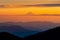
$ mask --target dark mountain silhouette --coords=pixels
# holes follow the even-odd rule
[[[38,31],[34,31],[26,29],[19,25],[11,24],[7,23],[9,24],[5,23],[1,23],[3,24],[0,24],[0,32],[8,32],[20,37],[23,37],[31,35],[36,33]]]
[[[23,40],[23,39],[14,35],[7,32],[0,32],[0,40]]]
[[[56,27],[60,25],[60,23],[56,23],[48,22],[41,22],[37,21],[34,21],[30,22],[10,22],[0,23],[0,32],[8,32],[20,37],[24,37],[29,36],[35,34],[39,32],[45,31]]]
[[[14,35],[7,32],[0,32],[0,40],[60,40],[60,26],[57,27],[53,29],[48,30],[43,32],[40,32],[34,35],[29,36],[24,38],[18,37]]]
[[[38,33],[34,35],[28,36],[30,37],[25,37],[25,40],[60,40],[60,26],[53,29],[50,29],[50,30]]]

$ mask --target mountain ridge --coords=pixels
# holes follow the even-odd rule
[[[46,22],[27,22],[21,23],[23,22],[19,22],[13,23],[15,22],[7,22],[5,23],[0,23],[0,32],[8,32],[16,35],[20,37],[24,37],[35,34],[39,32],[42,32],[56,27],[60,25],[60,23],[56,23]]]
[[[23,38],[19,37],[7,32],[0,32],[0,40],[23,40]]]
[[[36,34],[26,37],[25,36],[25,40],[60,40],[60,26],[57,27],[43,32],[40,32]]]

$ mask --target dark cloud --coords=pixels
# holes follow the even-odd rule
[[[44,6],[48,7],[55,6],[60,6],[60,4],[34,4],[32,5],[14,5],[11,7],[42,7],[40,6],[46,7]],[[10,5],[0,5],[0,8],[3,8],[10,7]]]
[[[60,6],[60,4],[37,4],[33,5],[23,5],[26,6],[38,6],[36,7],[43,6]]]
[[[0,5],[0,7],[5,7],[5,5]]]

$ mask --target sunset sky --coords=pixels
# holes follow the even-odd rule
[[[42,14],[60,14],[60,7],[23,7],[25,8],[21,7],[23,8],[0,8],[0,15],[24,15],[30,13],[28,12],[32,12],[32,13],[37,15]]]
[[[0,4],[19,4],[21,5],[24,4],[22,5],[27,4],[60,4],[60,0],[0,0]]]
[[[24,17],[24,16],[19,17],[19,16],[8,16],[8,15],[25,15],[28,14],[29,12],[32,12],[34,15],[40,15],[40,14],[60,14],[60,0],[0,0],[0,22],[3,22],[3,21],[34,21],[35,20],[35,21],[40,21],[43,20],[44,21],[60,22],[60,16],[59,17],[53,17],[51,18],[51,17],[48,17],[46,16],[46,17],[42,17],[40,16],[40,17],[39,16],[37,17],[35,16],[34,17],[31,17],[29,16],[29,17]],[[2,16],[2,15],[7,15],[7,16]],[[48,4],[47,6],[46,4]],[[49,5],[49,4],[51,4]],[[52,5],[53,4],[53,5]],[[55,4],[55,5],[54,4]],[[58,4],[58,5],[57,4]],[[54,6],[53,5],[54,5]],[[21,19],[21,20],[20,20]],[[59,19],[59,20],[58,20]]]
[[[39,14],[60,14],[60,5],[58,7],[57,4],[60,4],[60,0],[0,0],[0,15],[20,15],[23,14],[23,15],[27,13],[32,12],[33,14],[37,14],[38,16]],[[44,7],[44,6],[39,7],[39,5],[43,5],[43,4],[56,4],[54,7]],[[32,6],[27,7],[28,5],[32,5]],[[7,8],[4,8],[5,6],[7,6]],[[4,7],[1,7],[2,4]],[[10,8],[10,6],[13,8]],[[19,6],[18,8],[16,6]],[[56,5],[57,7],[55,7]],[[27,6],[24,5],[27,5]],[[10,5],[8,6],[8,5]],[[39,5],[38,5],[39,4]],[[34,5],[34,6],[33,5]],[[48,6],[48,5],[47,6]],[[38,7],[37,7],[38,6]]]

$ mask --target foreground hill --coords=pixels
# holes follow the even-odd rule
[[[0,40],[23,40],[23,39],[16,36],[7,32],[0,32]]]
[[[57,27],[53,29],[48,30],[43,32],[40,32],[34,35],[28,36],[24,38],[18,37],[14,35],[7,32],[0,32],[0,40],[60,40],[60,26],[58,27]]]
[[[48,30],[56,27],[60,25],[60,23],[56,23],[48,22],[44,22],[35,21],[31,22],[10,22],[0,23],[0,32],[8,32],[20,37],[24,37],[36,34],[36,33]]]
[[[37,34],[26,37],[25,36],[25,40],[60,40],[60,26],[53,29],[50,29],[50,30],[38,33]]]
[[[4,23],[0,24],[0,32],[8,32],[20,37],[23,37],[35,34],[37,32],[35,31],[26,29],[19,25],[11,24],[7,23],[9,24],[6,23],[2,24]]]

